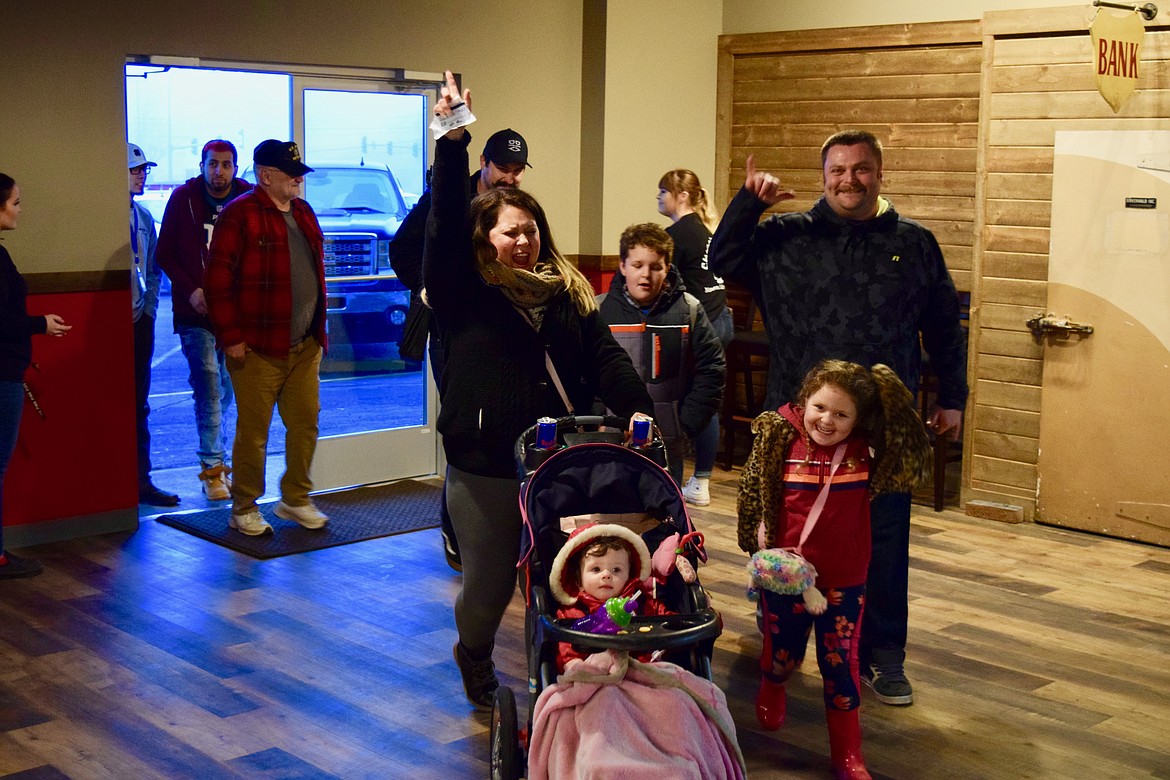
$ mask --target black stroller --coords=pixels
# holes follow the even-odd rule
[[[575,417],[556,420],[558,450],[535,450],[536,425],[522,434],[515,449],[521,480],[520,500],[524,522],[519,566],[523,571],[526,605],[525,636],[529,676],[528,730],[533,724],[536,701],[542,691],[557,681],[557,644],[563,641],[594,652],[609,649],[631,652],[666,650],[664,658],[710,681],[713,644],[722,631],[721,617],[709,606],[707,595],[698,581],[687,583],[677,570],[657,590],[657,599],[677,614],[662,616],[634,616],[628,630],[618,634],[598,634],[572,629],[572,620],[558,620],[549,585],[549,567],[569,535],[562,527],[563,519],[588,517],[597,522],[612,522],[611,518],[641,516],[636,529],[652,552],[671,534],[686,535],[694,531],[679,489],[665,470],[665,453],[658,430],[648,448],[632,449],[621,444],[627,420],[614,417]],[[512,779],[525,775],[528,760],[520,742],[516,698],[510,689],[501,685],[495,696],[491,724],[491,777]],[[694,567],[707,558],[697,533],[682,553]]]

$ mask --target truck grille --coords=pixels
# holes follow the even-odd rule
[[[335,234],[325,236],[324,249],[324,264],[326,277],[362,276],[376,273],[377,251],[377,238],[371,234]]]

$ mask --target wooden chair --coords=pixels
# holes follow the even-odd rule
[[[732,469],[736,453],[735,446],[736,436],[741,432],[749,434],[751,423],[762,410],[763,394],[757,392],[757,383],[765,388],[768,366],[768,337],[758,320],[755,302],[747,289],[729,282],[727,286],[727,303],[733,314],[734,335],[725,350],[726,364],[726,379],[721,418],[723,433],[723,463],[725,469]]]
[[[940,437],[928,429],[933,448],[934,457],[932,486],[933,494],[933,507],[936,512],[942,510],[945,504],[946,477],[947,465],[953,462],[961,462],[963,449],[961,433],[957,440],[952,440],[949,433]],[[919,388],[919,399],[920,409],[924,422],[929,414],[939,390],[938,379],[924,351],[922,361]],[[965,337],[969,331],[970,292],[959,291],[961,323]]]

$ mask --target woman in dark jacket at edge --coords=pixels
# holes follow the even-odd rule
[[[18,437],[25,396],[24,375],[31,362],[31,338],[35,333],[61,337],[72,328],[57,314],[29,315],[26,308],[27,285],[4,247],[0,246],[0,505],[2,505],[2,487],[4,476]],[[15,230],[21,212],[20,189],[11,177],[0,172],[0,231]],[[37,561],[21,558],[5,551],[3,547],[3,517],[0,513],[0,579],[34,576],[42,571],[42,565]]]
[[[467,179],[469,135],[459,126],[437,140],[422,273],[429,303],[446,336],[447,363],[440,381],[443,404],[437,421],[447,459],[447,502],[463,557],[463,586],[454,608],[459,640],[453,650],[468,700],[480,711],[490,711],[497,682],[492,657],[495,634],[515,590],[521,526],[513,448],[517,437],[540,417],[569,413],[546,366],[546,353],[576,412],[588,413],[596,397],[619,415],[653,412],[653,405],[626,352],[614,340],[598,313],[589,281],[556,251],[543,210],[532,196],[513,188],[496,188],[472,201]],[[447,83],[435,108],[435,116],[448,117],[462,102],[452,74],[447,72]],[[470,106],[469,91],[461,99]]]

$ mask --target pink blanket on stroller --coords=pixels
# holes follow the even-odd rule
[[[746,771],[725,696],[714,684],[670,663],[640,663],[624,654],[607,651],[590,656],[543,691],[536,704],[528,762],[529,780],[576,778],[651,780],[745,778]]]

